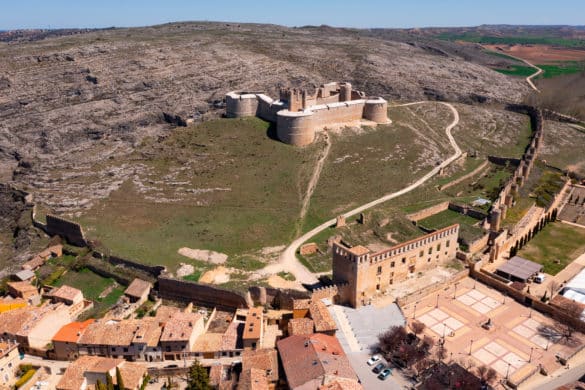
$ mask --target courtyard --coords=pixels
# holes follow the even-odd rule
[[[402,309],[409,325],[414,321],[422,322],[425,326],[423,333],[434,338],[437,344],[444,342],[445,359],[460,362],[465,368],[484,366],[495,368],[501,378],[517,384],[539,371],[540,366],[549,373],[561,367],[557,357],[568,359],[583,347],[585,339],[583,335],[575,332],[569,340],[563,336],[563,325],[540,313],[468,277],[436,293],[429,294],[415,302],[405,305]]]

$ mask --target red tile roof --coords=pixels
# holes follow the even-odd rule
[[[325,376],[334,376],[351,379],[357,381],[358,379],[336,337],[323,334],[314,334],[312,335],[296,335],[280,340],[277,344],[289,386],[293,389],[306,384],[309,384],[307,388],[312,387],[316,388],[322,383]]]
[[[89,319],[83,322],[73,322],[62,327],[53,338],[53,341],[64,342],[69,342],[76,343],[79,339],[87,327],[95,321],[95,319]]]

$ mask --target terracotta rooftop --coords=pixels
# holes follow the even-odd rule
[[[26,336],[32,331],[36,324],[47,315],[58,311],[62,312],[62,315],[68,315],[67,306],[61,303],[59,304],[48,304],[38,307],[29,306],[13,310],[0,313],[0,334],[5,333],[13,335]]]
[[[21,293],[34,292],[38,292],[38,289],[34,286],[28,281],[19,281],[17,282],[11,282],[7,283],[8,286],[14,290]]]
[[[22,264],[21,268],[24,270],[34,270],[38,268],[44,264],[46,260],[37,255],[38,256],[35,256],[31,259],[23,264]]]
[[[309,336],[299,335],[292,336],[278,341],[278,349],[286,375],[289,387],[293,389],[302,386],[306,386],[306,388],[317,388],[326,376],[335,376],[351,379],[357,381],[358,379],[336,337],[323,334],[314,334]]]
[[[243,339],[260,339],[262,334],[263,316],[263,308],[261,307],[250,308],[246,319],[245,326],[243,335]]]
[[[161,342],[176,341],[188,341],[190,338],[193,332],[197,322],[202,320],[202,316],[197,313],[175,312],[170,319],[165,322],[164,328],[160,340]]]
[[[243,370],[240,376],[240,379],[238,383],[238,390],[269,390],[268,382],[265,371],[258,369],[251,368],[253,369]]]
[[[68,324],[64,326],[57,332],[53,338],[53,341],[63,342],[67,342],[76,343],[89,325],[95,322],[95,319],[89,319],[83,322],[73,322]]]
[[[222,340],[221,347],[220,347],[222,351],[230,351],[243,348],[241,340],[244,327],[243,323],[235,321],[232,321],[226,331],[223,335]]]
[[[152,286],[149,282],[136,278],[135,278],[128,287],[123,294],[133,297],[140,298],[145,292],[149,292]]]
[[[314,333],[314,323],[312,319],[308,318],[296,318],[298,319],[293,319],[289,321],[288,325],[288,329],[289,335],[308,335]]]
[[[146,342],[148,346],[157,346],[161,333],[161,328],[158,322],[155,318],[144,318],[140,320],[102,321],[90,324],[82,335],[79,340],[79,344],[118,346],[129,345],[134,342]]]
[[[294,299],[293,302],[293,310],[299,310],[308,309],[309,307],[310,299]]]
[[[155,318],[156,318],[161,321],[166,321],[172,318],[172,317],[175,313],[182,312],[179,308],[171,306],[162,305],[157,309]]]
[[[242,370],[244,371],[250,369],[259,369],[264,371],[269,381],[274,382],[279,379],[278,366],[278,357],[276,349],[260,349],[258,350],[244,350],[242,357]]]
[[[120,373],[123,379],[124,384],[124,388],[137,389],[142,385],[143,379],[147,373],[147,368],[143,364],[135,363],[124,361],[119,367]],[[114,376],[114,381],[116,380]]]
[[[316,332],[326,332],[338,330],[335,322],[328,310],[325,304],[321,300],[315,299],[317,300],[312,300],[309,307],[310,315],[314,322]]]
[[[49,295],[53,297],[58,298],[65,300],[73,301],[79,296],[83,297],[82,291],[73,287],[67,285],[63,285],[51,291]]]
[[[62,390],[78,390],[81,388],[84,381],[84,372],[95,372],[104,373],[108,370],[116,367],[124,361],[120,359],[105,358],[96,356],[81,356],[68,366],[63,376],[57,385],[57,389]]]

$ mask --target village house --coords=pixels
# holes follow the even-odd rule
[[[323,334],[314,334],[312,335],[295,335],[278,341],[277,345],[288,384],[290,389],[316,389],[320,386],[334,380],[336,377],[349,379],[358,386],[358,378],[351,366],[348,359],[336,337]]]
[[[165,359],[174,360],[183,358],[185,353],[191,352],[197,339],[204,331],[204,319],[201,314],[188,312],[175,312],[164,324],[164,329],[160,338],[160,345]]]
[[[31,259],[23,264],[21,267],[24,270],[29,270],[33,271],[37,269],[42,266],[45,262],[51,258],[61,257],[63,253],[63,246],[60,244],[54,245],[47,248],[40,252]]]
[[[121,359],[117,359],[92,356],[82,356],[70,364],[56,387],[57,390],[77,390],[94,389],[98,380],[105,385],[107,378],[107,374],[111,377],[114,384],[117,386],[116,369],[119,370],[124,383],[124,390],[136,390],[140,389],[147,375],[146,367],[140,364],[128,362]]]
[[[237,388],[239,390],[269,390],[270,388],[267,376],[265,371],[261,369],[252,368],[250,369],[246,369],[241,372]]]
[[[19,355],[18,346],[16,343],[4,342],[0,342],[0,388],[4,387],[11,388],[15,381],[15,373],[19,365],[20,356]]]
[[[314,323],[312,319],[304,317],[306,318],[300,318],[292,319],[288,324],[288,336],[299,335],[309,335],[314,333]]]
[[[255,349],[260,346],[260,342],[262,339],[264,331],[263,308],[261,307],[249,308],[248,314],[246,318],[244,330],[242,338],[243,338],[243,343],[244,349]]]
[[[79,340],[89,325],[93,324],[96,321],[93,319],[89,319],[83,322],[74,322],[64,325],[55,335],[52,340],[55,359],[60,360],[75,360],[79,355],[79,351],[78,344]]]
[[[112,320],[98,321],[89,325],[78,341],[79,355],[95,355],[116,358],[122,358],[133,361],[135,360],[158,361],[162,360],[162,354],[159,346],[159,342],[162,332],[162,325],[156,318],[148,317],[149,318],[116,321]]]
[[[262,384],[266,383],[267,387],[274,388],[279,380],[278,361],[278,354],[275,348],[269,348],[271,349],[244,350],[242,357],[242,374],[252,371],[260,371],[262,375],[254,375],[257,373],[252,373],[250,376],[252,381],[255,377],[260,379],[260,383]],[[242,382],[241,377],[239,382]]]
[[[21,298],[28,302],[29,305],[37,305],[41,302],[41,297],[38,290],[36,286],[32,285],[29,281],[21,281],[17,282],[11,282],[7,283],[8,291],[10,295],[14,298]]]
[[[11,296],[8,296],[0,298],[0,313],[21,308],[28,306],[28,302],[25,300],[21,298],[14,298]]]
[[[53,288],[53,289],[43,295],[44,298],[50,299],[52,303],[63,303],[68,306],[71,318],[76,318],[85,310],[93,306],[93,302],[84,299],[82,291],[73,287],[66,285],[61,285],[63,286]]]
[[[52,338],[61,328],[64,325],[72,321],[68,309],[66,305],[60,303],[58,304],[48,304],[38,307],[33,307],[29,306],[5,312],[0,314],[0,337],[2,341],[18,342],[20,351],[27,353],[41,353],[50,348]]]
[[[130,284],[124,293],[131,303],[136,303],[134,304],[140,305],[146,301],[152,287],[152,284],[146,281],[136,278],[130,283]]]

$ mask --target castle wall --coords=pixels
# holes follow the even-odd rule
[[[233,118],[238,118],[251,116],[255,116],[257,112],[258,108],[258,100],[255,94],[249,93],[243,93],[231,92],[226,95],[226,117]]]
[[[277,135],[278,139],[285,143],[297,146],[303,146],[311,144],[315,138],[315,131],[313,119],[313,113],[309,111],[292,112],[287,110],[278,112],[277,117]]]
[[[257,94],[258,104],[257,111],[256,115],[262,119],[273,123],[277,123],[277,113],[285,108],[284,104],[279,101],[275,101],[269,97],[263,94]]]
[[[197,305],[205,306],[210,308],[219,307],[231,309],[238,308],[247,308],[248,304],[245,297],[235,292],[193,282],[163,277],[159,277],[158,282],[158,287],[160,298],[188,302],[192,302]]]
[[[333,282],[347,282],[352,295],[349,300],[345,302],[355,307],[370,304],[372,299],[386,291],[390,285],[406,279],[409,275],[435,268],[455,258],[458,245],[457,244],[459,225],[453,225],[416,239],[395,246],[389,249],[375,253],[368,253],[358,256],[352,254],[351,250],[336,242],[333,247]]]
[[[316,127],[320,127],[339,123],[350,122],[362,119],[365,102],[364,100],[357,100],[355,101],[336,103],[311,107],[311,110],[314,115],[313,121]]]
[[[83,247],[87,245],[81,226],[79,224],[51,215],[46,215],[46,223],[45,230],[50,236],[58,235],[66,239],[68,243],[76,246]]]

